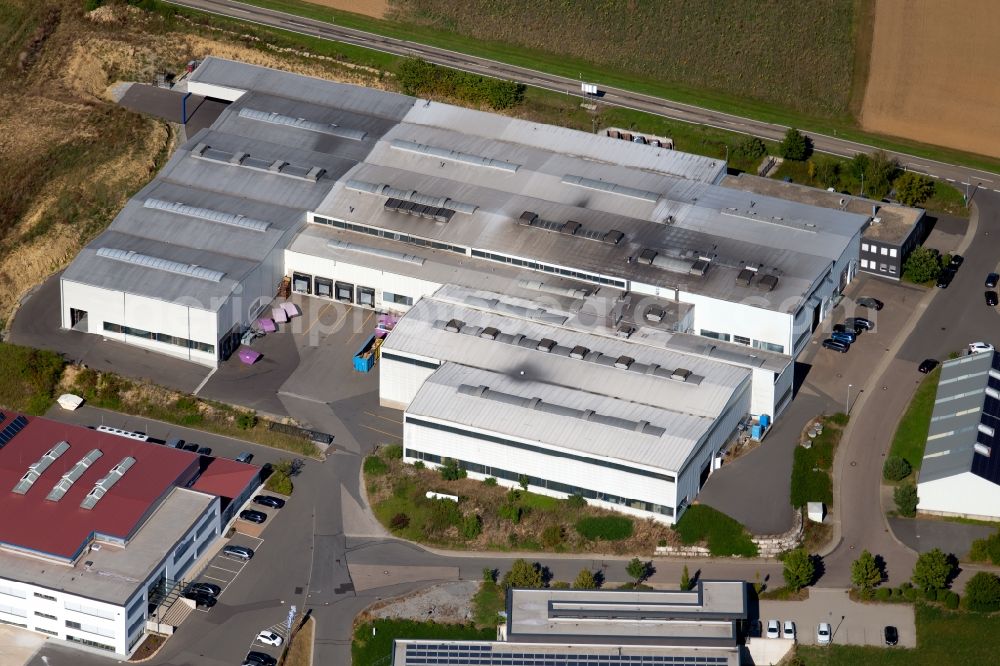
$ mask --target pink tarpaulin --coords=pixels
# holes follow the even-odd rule
[[[274,321],[269,318],[261,318],[257,320],[258,324],[263,331],[269,333],[278,331]]]
[[[261,358],[261,354],[249,348],[241,348],[238,353],[239,358],[244,364],[251,365]]]
[[[272,308],[272,318],[278,323],[283,323],[288,321],[288,317],[284,309],[280,307],[275,307],[277,308]]]
[[[289,302],[285,302],[281,304],[281,308],[282,308],[289,319],[301,314],[298,308],[298,306],[293,303]]]

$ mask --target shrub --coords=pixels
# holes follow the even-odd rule
[[[518,483],[521,488],[526,491],[528,488],[530,483],[530,479],[527,475],[521,474],[518,478]]]
[[[258,418],[255,412],[251,411],[240,411],[236,418],[236,423],[237,427],[243,430],[249,430],[255,427],[258,422]]]
[[[544,582],[541,567],[538,563],[530,563],[520,558],[512,562],[511,569],[504,574],[501,583],[501,587],[506,590],[512,587],[538,589],[543,587]]]
[[[265,488],[269,491],[285,495],[290,495],[293,491],[293,483],[290,477],[284,472],[280,470],[274,470],[267,479],[265,483]]]
[[[403,445],[395,444],[384,447],[383,451],[384,455],[387,460],[398,460],[403,458]]]
[[[897,601],[901,601],[904,597],[904,593],[903,589],[899,588],[891,588],[891,596],[892,600]]]
[[[949,591],[945,599],[945,603],[947,608],[954,610],[959,608],[960,602],[960,598],[958,594],[954,592]]]
[[[370,475],[379,476],[384,474],[388,471],[388,467],[384,461],[379,457],[375,455],[370,455],[365,458],[363,465],[363,470],[365,474]]]
[[[549,587],[553,589],[570,589],[570,584],[565,581],[554,581],[550,583]]]
[[[891,596],[891,590],[888,588],[878,588],[874,593],[875,599],[882,602],[885,602],[889,600]]]
[[[911,171],[907,171],[895,180],[894,185],[898,201],[907,206],[918,206],[934,195],[936,189],[935,182],[930,178]]]
[[[569,507],[573,509],[580,509],[584,508],[587,504],[586,499],[580,495],[573,494],[566,498],[566,502]]]
[[[462,469],[458,461],[452,458],[446,458],[440,470],[441,478],[447,481],[452,481],[464,478],[466,478],[467,474],[466,470]]]
[[[907,460],[897,455],[890,455],[886,460],[883,466],[883,476],[885,480],[897,482],[910,475],[912,468]]]
[[[580,535],[589,540],[595,540],[616,541],[625,539],[631,536],[633,532],[633,519],[621,516],[604,516],[594,517],[583,517],[576,522],[575,529]]]
[[[919,591],[916,588],[911,587],[907,588],[903,588],[903,594],[906,600],[912,602],[916,600]]]
[[[935,601],[943,603],[946,599],[948,594],[949,594],[949,590],[943,589],[937,589],[935,596]]]
[[[950,558],[939,549],[935,548],[918,556],[912,576],[912,581],[915,586],[927,592],[931,592],[945,588],[954,570],[954,565]],[[934,597],[928,598],[933,601]]]
[[[464,538],[468,540],[476,539],[482,532],[482,518],[477,514],[471,514],[463,519],[461,527],[461,531]]]
[[[936,590],[924,590],[923,594],[926,601],[933,602],[937,600],[937,595]]]
[[[916,515],[916,511],[919,500],[916,485],[912,483],[908,483],[898,486],[894,490],[894,500],[896,504],[898,512],[902,515],[908,517],[912,517]]]
[[[490,567],[484,567],[482,571],[482,578],[484,583],[492,584],[496,582],[497,571]]]
[[[989,562],[995,565],[1000,565],[1000,530],[989,537],[974,540],[971,547],[969,557],[973,561]]]
[[[768,152],[765,143],[760,138],[751,136],[744,139],[736,146],[733,152],[734,158],[740,160],[755,160],[761,158]]]
[[[463,517],[457,503],[447,500],[432,500],[430,503],[430,510],[425,522],[424,527],[428,532],[439,533],[444,531],[451,527],[460,525],[463,521]]]
[[[983,571],[977,573],[966,582],[964,598],[965,607],[972,611],[989,612],[1000,610],[1000,577],[992,573]]]
[[[497,479],[494,477],[488,477],[483,480],[483,485],[490,487],[494,487],[498,485]]]
[[[543,531],[541,537],[542,544],[547,548],[554,548],[562,544],[564,539],[564,532],[561,525],[548,525]]]
[[[404,529],[410,525],[410,517],[405,513],[400,512],[394,515],[390,521],[390,528],[396,530]]]
[[[421,470],[426,468],[424,461],[420,460],[419,460],[412,464],[415,469]]]
[[[502,519],[507,520],[514,524],[518,524],[520,522],[522,515],[522,510],[520,506],[507,502],[498,507],[498,516]]]
[[[786,553],[783,562],[783,576],[787,587],[795,591],[811,584],[815,576],[815,564],[811,556],[803,549],[799,548]]]
[[[795,128],[789,128],[779,146],[780,155],[785,159],[799,161],[805,160],[811,152],[809,142],[805,136]]]
[[[918,284],[934,280],[938,277],[941,271],[941,266],[937,254],[929,248],[918,246],[911,251],[903,266],[903,278]]]
[[[506,109],[519,105],[523,100],[526,89],[525,85],[510,81],[485,77],[470,73],[441,67],[418,59],[406,59],[398,66],[396,78],[404,94],[432,97],[444,96],[469,103],[475,106],[486,104],[495,109]]]
[[[626,572],[633,580],[636,588],[652,575],[654,571],[651,561],[643,561],[638,558],[634,558],[626,565]]]
[[[597,588],[597,582],[593,573],[588,569],[582,569],[575,578],[573,585],[573,589],[578,589],[589,590]]]

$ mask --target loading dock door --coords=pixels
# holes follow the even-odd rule
[[[293,273],[292,282],[292,290],[297,293],[310,294],[312,293],[312,276],[307,274],[302,274],[297,272]]]
[[[354,285],[349,283],[340,282],[338,281],[335,285],[335,298],[340,301],[350,303],[354,303]]]
[[[371,307],[375,307],[375,291],[373,288],[358,286],[357,291],[357,303],[362,306]]]

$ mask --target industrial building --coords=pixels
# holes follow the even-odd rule
[[[430,666],[434,664],[453,664],[487,666],[526,666],[536,664],[551,666],[574,666],[596,664],[611,666],[681,666],[687,664],[738,666],[741,662],[740,647],[746,635],[745,625],[748,615],[746,584],[742,581],[707,581],[699,581],[690,591],[645,591],[514,589],[507,592],[506,622],[499,627],[497,641],[454,641],[397,639],[394,643],[392,666]]]
[[[943,363],[918,483],[919,512],[987,520],[1000,520],[1000,438],[996,437],[1000,429],[1000,354],[990,351],[963,356]]]
[[[0,491],[6,518],[0,522],[0,621],[74,643],[127,657],[145,636],[151,610],[221,536],[234,512],[260,485],[260,468],[48,420],[9,413],[0,416]]]

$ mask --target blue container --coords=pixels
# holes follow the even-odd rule
[[[751,429],[751,435],[754,440],[761,440],[764,430],[762,426],[758,424],[754,424]]]
[[[353,366],[355,370],[366,373],[371,370],[375,363],[375,353],[372,348],[374,344],[376,337],[373,335],[365,342],[355,355],[353,359]]]
[[[770,416],[766,414],[760,414],[759,419],[760,425],[764,427],[764,428],[768,428],[770,424],[771,420]]]

